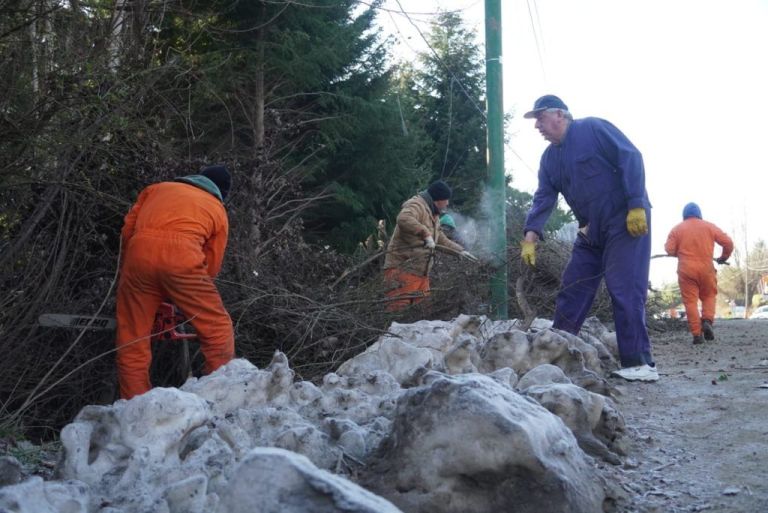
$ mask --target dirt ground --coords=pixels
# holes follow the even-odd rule
[[[614,381],[624,393],[617,399],[630,433],[629,455],[623,468],[616,471],[614,484],[627,494],[616,510],[622,513],[689,512],[768,512],[768,388],[759,388],[768,382],[768,320],[739,320],[715,321],[716,340],[697,346],[691,345],[691,337],[686,330],[652,336],[655,357],[661,378],[657,383],[645,384]]]

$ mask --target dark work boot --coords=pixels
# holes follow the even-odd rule
[[[711,341],[715,339],[714,330],[713,331],[712,321],[707,319],[702,319],[702,332],[705,340]]]
[[[704,337],[703,339],[702,335],[695,335],[694,334],[692,343],[695,345],[703,344],[704,342]]]

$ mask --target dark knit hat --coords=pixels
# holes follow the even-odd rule
[[[683,218],[684,220],[690,217],[694,217],[702,219],[702,214],[699,206],[695,203],[691,202],[686,205],[683,210]]]
[[[223,200],[226,199],[231,187],[231,176],[226,166],[222,165],[215,165],[206,167],[202,170],[201,175],[206,177],[216,184],[221,194]]]
[[[433,201],[447,200],[451,198],[452,194],[452,190],[446,183],[441,180],[437,180],[439,181],[434,182],[428,187],[427,191],[430,195]]]

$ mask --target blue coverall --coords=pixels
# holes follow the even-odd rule
[[[654,366],[649,338],[645,324],[645,305],[648,283],[651,239],[650,204],[645,187],[644,167],[641,153],[620,130],[609,122],[598,118],[573,120],[560,144],[551,144],[542,155],[538,179],[538,187],[525,223],[524,233],[534,231],[542,238],[542,230],[561,193],[570,207],[581,228],[562,278],[562,286],[557,298],[553,327],[577,334],[588,314],[603,276],[611,299],[622,368],[646,364]],[[633,238],[626,229],[627,210],[641,207],[646,210],[648,234]]]

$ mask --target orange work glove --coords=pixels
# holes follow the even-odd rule
[[[635,208],[629,210],[626,220],[627,230],[634,238],[648,233],[648,229],[645,208]]]

